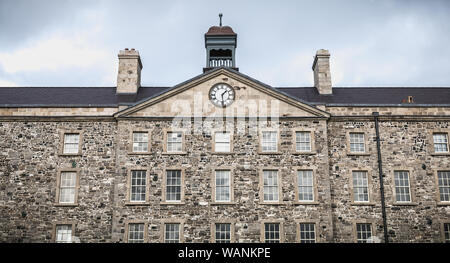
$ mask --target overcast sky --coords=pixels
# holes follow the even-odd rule
[[[313,86],[313,76],[311,68],[315,52],[319,49],[328,49],[331,54],[331,69],[333,86],[450,86],[450,0],[409,1],[391,0],[364,1],[360,0],[300,1],[249,1],[245,0],[165,1],[126,1],[0,0],[0,86],[115,86],[118,62],[117,53],[123,48],[136,48],[140,53],[143,65],[142,86],[172,86],[202,73],[205,62],[204,34],[210,26],[219,25],[218,13],[223,13],[223,24],[231,26],[238,35],[236,62],[241,72],[272,86]]]

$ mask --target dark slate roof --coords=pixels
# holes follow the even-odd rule
[[[132,105],[143,101],[177,87],[183,83],[172,87],[141,87],[137,95],[116,95],[116,87],[0,87],[0,107],[71,107],[75,106],[84,107],[115,107],[118,105]],[[300,101],[314,105],[318,104],[351,106],[390,105],[404,106],[425,105],[435,106],[442,105],[450,106],[450,87],[333,87],[333,95],[319,95],[315,87],[285,87],[275,88],[267,86]],[[409,96],[413,96],[414,104],[401,103]]]
[[[320,95],[315,87],[294,87],[292,88],[276,88],[279,90],[288,94],[293,97],[298,98],[313,104],[342,105],[395,105],[400,104],[413,106],[414,105],[439,105],[443,104],[450,105],[450,87],[333,87],[333,95]],[[413,96],[413,104],[404,104],[407,100],[408,96]]]

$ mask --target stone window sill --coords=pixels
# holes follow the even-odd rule
[[[235,205],[238,203],[234,201],[230,201],[232,202],[211,202],[210,205]]]
[[[79,153],[60,153],[57,155],[62,156],[72,156],[72,157],[76,156],[80,156],[83,154]]]
[[[162,152],[162,155],[185,155],[188,153],[186,152]]]
[[[296,201],[295,200],[294,205],[319,205],[319,202],[315,201],[310,202],[304,201]]]
[[[148,202],[127,202],[126,201],[125,206],[148,206],[151,204]]]
[[[258,154],[263,155],[280,155],[283,153],[279,152],[258,152]]]
[[[184,200],[183,202],[171,202],[163,201],[165,202],[160,202],[160,205],[185,205],[185,204]]]
[[[351,206],[375,206],[375,203],[371,202],[355,202],[351,203]]]
[[[68,204],[64,203],[55,203],[54,206],[59,207],[77,207],[78,205],[78,203],[66,203]]]
[[[445,152],[441,153],[431,153],[431,156],[450,156],[450,153],[449,152],[443,153]]]
[[[296,152],[298,151],[291,153],[294,155],[314,155],[318,153],[316,152]]]
[[[261,205],[284,205],[284,202],[268,202],[262,201],[258,203]]]
[[[438,201],[437,206],[450,206],[450,202],[439,202]]]
[[[411,202],[395,202],[391,205],[398,206],[417,206],[418,204],[419,203]]]
[[[128,152],[128,155],[149,155],[153,153],[150,152]]]
[[[368,153],[356,153],[348,152],[347,155],[350,156],[369,156],[372,154]]]
[[[232,152],[213,152],[210,154],[217,155],[232,155],[236,153]]]

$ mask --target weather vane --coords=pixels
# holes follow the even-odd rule
[[[219,13],[220,23],[219,25],[221,28],[222,24],[222,18],[223,14],[221,13]]]

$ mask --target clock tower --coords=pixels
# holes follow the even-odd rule
[[[237,35],[230,26],[222,26],[222,14],[219,14],[220,21],[219,26],[211,26],[205,36],[206,60],[206,66],[203,70],[204,73],[214,68],[221,67],[226,67],[231,68],[238,71],[235,61],[235,50],[237,46]]]

